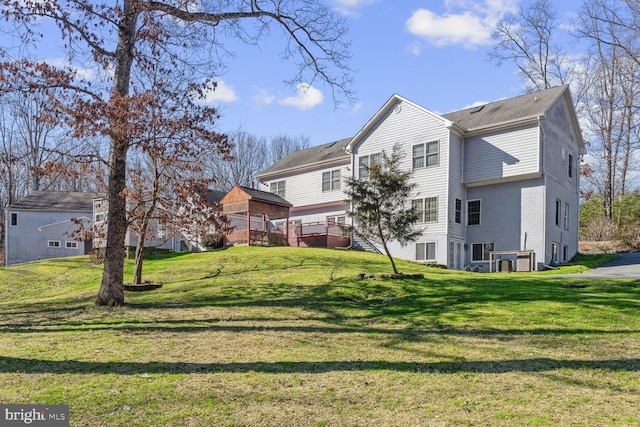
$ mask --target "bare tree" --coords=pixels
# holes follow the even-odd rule
[[[237,132],[229,137],[231,148],[229,155],[230,159],[226,161],[220,156],[216,156],[205,159],[205,167],[207,171],[216,181],[216,187],[224,191],[228,191],[235,185],[249,186],[254,182],[256,174],[267,166],[267,146],[266,139],[244,132]]]
[[[632,29],[637,18],[628,13],[632,2],[613,2],[606,0],[590,0],[584,4],[580,22],[576,26],[578,35],[590,45],[590,54],[585,62],[585,97],[582,110],[588,119],[588,130],[591,134],[590,143],[590,153],[595,160],[591,167],[591,172],[586,178],[602,196],[604,216],[610,220],[614,218],[614,200],[618,197],[623,197],[627,191],[629,173],[633,169],[632,160],[638,149],[637,135],[640,117],[638,113],[638,102],[640,95],[640,63],[634,55],[635,48],[627,44],[636,41],[636,34]]]
[[[251,43],[258,43],[269,31],[272,23],[287,37],[282,56],[286,59],[298,57],[300,67],[291,82],[312,82],[321,78],[334,90],[350,98],[350,73],[347,66],[349,55],[345,24],[326,8],[313,0],[232,0],[221,2],[191,2],[124,0],[116,5],[95,3],[87,0],[44,0],[36,2],[16,2],[12,0],[2,0],[2,15],[8,23],[13,23],[22,39],[35,44],[40,40],[40,31],[42,20],[51,20],[61,29],[60,35],[68,50],[69,66],[58,67],[35,60],[9,58],[0,65],[1,83],[5,90],[21,86],[34,90],[45,87],[63,87],[67,95],[60,99],[50,100],[78,136],[102,134],[109,137],[108,186],[107,244],[102,282],[96,304],[113,306],[123,304],[124,239],[126,231],[126,201],[123,196],[126,184],[127,157],[138,97],[131,84],[132,71],[156,66],[159,54],[170,54],[167,72],[183,68],[190,69],[194,89],[204,90],[203,77],[212,77],[211,64],[221,63],[212,59],[211,52],[224,48],[224,34]],[[100,85],[82,79],[72,67],[73,63],[91,63],[96,66],[104,84]]]
[[[526,83],[530,93],[558,85],[568,83],[571,76],[571,66],[566,56],[555,40],[559,25],[556,11],[552,6],[549,0],[537,0],[532,2],[525,8],[520,8],[517,13],[507,14],[498,24],[493,33],[492,37],[497,43],[489,54],[490,59],[498,65],[508,62],[514,62]]]
[[[281,134],[271,138],[269,145],[268,164],[275,163],[289,154],[309,147],[309,137],[307,136],[301,135],[297,137],[293,137],[283,134]]]

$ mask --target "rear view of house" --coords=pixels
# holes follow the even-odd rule
[[[93,200],[100,196],[96,193],[80,192],[58,192],[36,191],[10,205],[6,209],[5,260],[6,265],[43,259],[80,255],[90,252],[92,248],[92,242],[83,239],[82,235],[75,233],[81,229],[90,230],[92,225]]]
[[[293,153],[259,174],[258,178],[267,190],[279,193],[292,204],[291,221],[304,223],[321,220],[341,221],[349,208],[344,202],[343,179],[348,176],[367,180],[368,166],[380,161],[382,152],[390,152],[397,143],[404,150],[403,169],[412,171],[412,182],[417,185],[408,204],[419,210],[421,235],[414,243],[404,246],[393,242],[390,248],[394,256],[414,261],[438,263],[453,269],[471,268],[488,271],[501,264],[520,269],[534,269],[570,260],[578,251],[579,161],[585,149],[568,86],[561,86],[446,114],[435,113],[398,95],[393,95],[353,138]]]

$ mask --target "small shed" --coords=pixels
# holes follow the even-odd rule
[[[289,210],[293,205],[281,197],[275,194],[247,187],[235,185],[220,201],[223,211],[230,219],[235,228],[227,237],[230,244],[269,244],[284,245],[288,243],[289,229]],[[267,223],[271,220],[286,218],[285,231],[277,228],[269,228]]]

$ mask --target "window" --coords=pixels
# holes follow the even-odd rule
[[[490,256],[489,252],[494,250],[494,242],[488,242],[486,243],[476,243],[472,244],[472,261],[489,261]]]
[[[283,198],[285,197],[285,182],[283,179],[282,181],[278,181],[270,183],[270,192],[279,196]]]
[[[167,229],[166,225],[162,223],[158,223],[157,228],[157,237],[158,239],[162,239],[166,238],[167,233]]]
[[[413,169],[416,169],[425,167],[438,166],[439,145],[439,141],[432,141],[422,144],[414,145],[412,149],[412,165]]]
[[[559,227],[560,225],[560,217],[561,201],[558,199],[556,199],[555,206],[555,225]]]
[[[105,218],[105,214],[101,213],[96,213],[94,222],[96,223],[103,222]]]
[[[459,199],[455,199],[455,214],[454,221],[459,224],[461,223],[462,205],[462,201]]]
[[[427,243],[416,243],[416,261],[436,261],[436,242],[429,242]]]
[[[568,230],[569,228],[569,206],[566,202],[564,205],[563,216],[563,225],[565,230]]]
[[[568,176],[571,178],[573,175],[573,157],[570,153],[568,156]]]
[[[480,221],[481,201],[479,200],[471,200],[473,201],[468,201],[467,206],[467,212],[468,216],[467,223],[469,225],[480,225]]]
[[[10,214],[10,226],[14,227],[18,225],[18,214],[14,212]]]
[[[369,166],[376,164],[380,164],[381,160],[381,153],[374,153],[376,154],[367,155],[359,157],[359,179],[368,179],[369,175]]]
[[[569,246],[565,245],[563,247],[563,262],[567,262],[568,260],[568,247]]]
[[[49,248],[60,248],[61,243],[62,242],[58,241],[49,240],[47,244]]]
[[[328,223],[346,224],[346,217],[343,215],[339,216],[328,216],[326,219]]]
[[[558,243],[552,242],[552,248],[551,259],[552,263],[557,264],[558,262],[558,251],[559,247]]]
[[[341,186],[341,172],[340,169],[328,172],[324,172],[322,175],[322,191],[325,192],[325,191],[340,190]]]
[[[418,212],[419,217],[418,222],[437,222],[438,218],[437,214],[438,212],[438,208],[437,197],[433,197],[429,198],[412,200],[412,208]]]
[[[78,247],[78,242],[74,241],[66,241],[65,243],[65,247],[68,249],[77,249]]]

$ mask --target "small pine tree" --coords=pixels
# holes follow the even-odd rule
[[[346,180],[347,187],[345,191],[348,197],[347,201],[351,206],[351,210],[348,214],[354,219],[354,226],[364,236],[381,244],[390,261],[395,274],[399,274],[393,258],[388,248],[388,243],[393,240],[397,240],[403,246],[415,240],[422,232],[413,228],[419,218],[419,213],[408,204],[412,190],[416,187],[415,183],[410,183],[411,171],[403,171],[400,166],[403,155],[400,145],[396,144],[389,156],[383,150],[380,164],[372,164],[368,166],[368,178],[361,179],[350,177]]]

